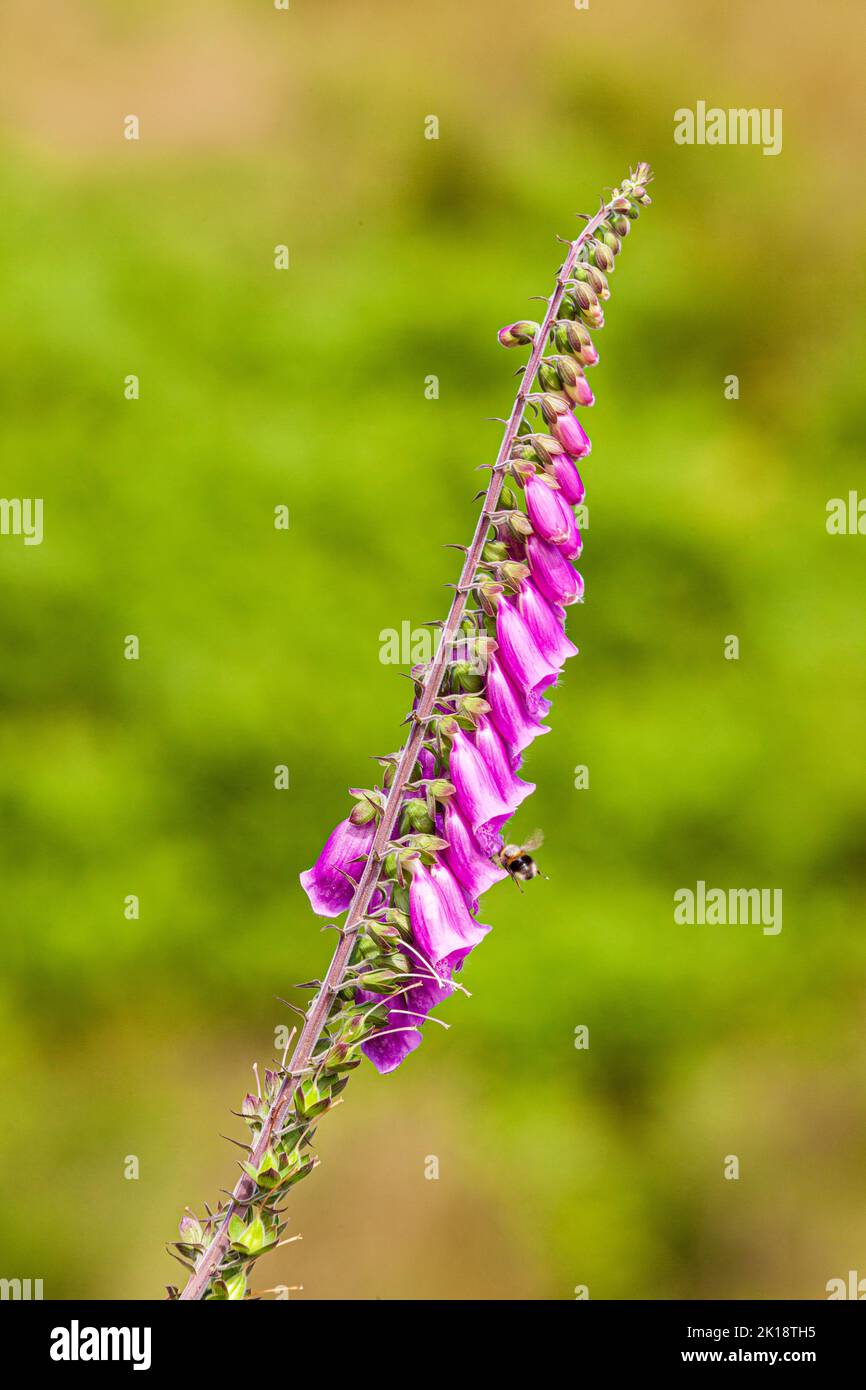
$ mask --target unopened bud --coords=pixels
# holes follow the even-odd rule
[[[455,795],[456,789],[453,783],[445,779],[435,779],[429,783],[429,792],[436,800],[445,800]]]
[[[368,799],[359,799],[356,803],[349,815],[349,819],[352,824],[356,826],[363,826],[370,823],[374,818],[376,814],[376,808]]]
[[[454,664],[452,669],[455,687],[471,693],[478,693],[484,688],[484,682],[475,665],[468,661],[461,661]]]
[[[606,278],[599,269],[592,264],[581,262],[575,269],[575,278],[586,282],[598,296],[605,298],[609,297],[609,291]]]
[[[559,392],[562,388],[562,383],[554,363],[549,359],[544,358],[539,365],[538,376],[539,382],[546,392]]]
[[[618,214],[609,218],[610,225],[613,231],[618,237],[623,238],[629,234],[631,229],[629,218],[623,214]]]
[[[615,233],[610,228],[600,229],[603,242],[613,253],[614,256],[618,255],[621,250],[621,242]]]
[[[572,287],[570,292],[579,311],[585,312],[591,309],[597,302],[597,296],[594,290],[587,283],[581,282],[576,282]]]
[[[511,512],[508,518],[508,526],[512,533],[520,539],[533,533],[533,528],[529,520],[525,514],[518,510]]]
[[[485,544],[482,553],[482,559],[489,563],[496,563],[502,561],[507,560],[509,552],[507,547],[504,543],[497,541],[490,541]]]
[[[516,561],[510,561],[500,566],[500,573],[503,580],[508,587],[514,590],[518,590],[529,575],[529,566]]]
[[[612,200],[610,207],[614,213],[628,213],[630,202],[628,198],[623,195],[619,194]]]
[[[604,272],[613,270],[614,266],[614,256],[612,250],[606,245],[604,241],[596,241],[592,246],[590,254],[592,259],[592,263]]]
[[[419,798],[412,798],[404,804],[402,818],[408,829],[427,833],[433,831],[435,827],[425,801]]]
[[[526,345],[534,341],[540,327],[535,321],[518,321],[499,330],[498,337],[500,344],[506,347],[512,347],[520,345]]]
[[[594,397],[592,391],[580,366],[576,364],[569,358],[563,357],[556,364],[563,383],[563,389],[569,400],[578,405],[589,406],[594,403]]]

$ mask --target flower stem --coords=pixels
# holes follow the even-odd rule
[[[496,510],[508,461],[560,303],[583,246],[612,210],[609,204],[604,204],[572,243],[558,274],[546,312],[525,367],[491,475],[473,537],[435,655],[425,675],[409,738],[400,753],[372,844],[329,967],[309,1009],[290,1062],[250,1152],[251,1166],[257,1167],[281,1128],[300,1080],[309,1073],[317,1043],[322,1036],[332,1004],[343,983],[360,928],[380,876],[385,849],[390,839],[425,736],[426,722],[433,711],[490,526],[491,516]],[[235,1214],[243,1215],[256,1194],[256,1181],[245,1172],[237,1183],[205,1249],[179,1298],[190,1301],[203,1299],[230,1246],[229,1223]]]

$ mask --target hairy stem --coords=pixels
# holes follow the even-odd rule
[[[249,1155],[253,1166],[259,1165],[274,1136],[279,1134],[299,1081],[310,1072],[314,1051],[324,1029],[335,996],[342,986],[360,928],[379,878],[384,855],[425,736],[426,722],[434,709],[454,641],[464,615],[467,600],[502,488],[505,470],[565,288],[577,262],[581,249],[612,209],[604,204],[572,243],[557,276],[544,319],[529,356],[484,497],[483,505],[433,661],[427,670],[420,699],[411,717],[413,727],[398,759],[368,859],[359,880],[333,958],[308,1011],[288,1068]],[[234,1214],[243,1213],[255,1196],[256,1182],[245,1172],[238,1181],[205,1251],[179,1297],[186,1301],[203,1298],[230,1245],[229,1224]]]

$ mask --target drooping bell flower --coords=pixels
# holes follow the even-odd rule
[[[492,774],[497,787],[510,806],[512,815],[522,803],[535,789],[535,785],[524,781],[514,773],[508,751],[492,721],[486,716],[481,715],[478,720],[476,730],[473,736],[475,745]]]
[[[552,460],[554,478],[559,485],[561,495],[564,501],[571,506],[577,506],[583,502],[585,495],[585,490],[583,482],[577,469],[571,459],[565,454],[558,454]]]
[[[544,477],[533,473],[527,478],[525,486],[525,496],[528,516],[536,533],[552,543],[560,544],[568,541],[571,533],[565,505],[560,496],[558,488],[551,487]]]
[[[526,547],[527,558],[534,583],[540,591],[551,603],[569,605],[582,599],[584,588],[582,577],[572,566],[559,549],[534,535],[527,538]]]
[[[477,912],[479,898],[495,883],[505,877],[508,872],[481,851],[470,829],[452,798],[448,798],[443,812],[437,823],[437,831],[448,844],[448,849],[440,852],[440,859],[450,870],[464,892],[472,912]]]
[[[575,459],[583,457],[590,452],[590,440],[582,426],[571,411],[566,411],[556,417],[551,427],[552,432],[561,444],[565,452]]]
[[[541,713],[539,708],[537,719],[528,713],[525,702],[515,690],[495,655],[489,658],[486,676],[485,697],[491,708],[490,716],[505,744],[513,767],[520,766],[522,752],[539,736],[550,732],[549,727],[540,723]]]
[[[452,973],[460,970],[466,957],[490,930],[489,925],[478,923],[470,913],[461,886],[449,867],[437,861],[428,867],[419,860],[413,862],[410,870],[409,911],[413,950],[407,952],[411,966],[406,990],[387,998],[388,1017],[379,1034],[364,1044],[362,1050],[382,1074],[394,1070],[421,1042],[420,1026],[430,1012],[453,993],[454,987],[450,982]],[[359,988],[357,996],[359,1002],[373,1001],[377,996]]]
[[[420,1027],[431,1011],[447,999],[455,990],[450,981],[444,980],[423,963],[413,958],[413,975],[406,990],[387,999],[387,1021],[362,1046],[361,1050],[381,1075],[394,1071],[422,1042]],[[359,988],[356,992],[356,999],[359,1004],[383,1002],[379,997]]]
[[[557,543],[557,547],[567,560],[574,560],[578,558],[582,550],[582,538],[572,509],[563,502],[562,504],[568,529],[568,535],[565,541]]]
[[[450,868],[437,860],[428,869],[423,864],[413,871],[410,886],[410,921],[414,940],[437,974],[450,978],[452,972],[461,968],[466,957],[490,931],[490,925],[477,922],[470,912],[460,885]]]
[[[544,717],[540,703],[543,691],[556,681],[559,667],[540,652],[531,634],[517,609],[509,599],[501,598],[497,606],[496,629],[499,662],[514,686],[521,691],[530,715]],[[559,556],[559,552],[547,543],[539,542]],[[528,541],[539,539],[533,536]]]
[[[500,793],[486,764],[467,734],[459,728],[454,731],[449,763],[449,777],[456,789],[456,804],[482,850],[490,855],[501,847],[501,828],[511,815],[507,799]]]
[[[562,623],[562,610],[554,608],[529,578],[522,584],[517,597],[518,609],[538,646],[547,659],[561,667],[566,660],[578,653],[578,649],[565,634]]]
[[[300,875],[300,881],[316,914],[324,916],[333,916],[344,912],[351,902],[355,885],[360,877],[374,837],[376,826],[374,819],[359,827],[347,818],[339,823],[330,835],[314,865]]]

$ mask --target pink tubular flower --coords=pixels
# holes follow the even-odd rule
[[[583,457],[590,452],[591,444],[588,436],[580,423],[571,412],[567,411],[557,417],[551,428],[552,432],[562,445],[565,452],[574,459]]]
[[[440,977],[420,962],[416,962],[407,990],[390,998],[387,1004],[388,1014],[386,1022],[379,1031],[362,1044],[362,1051],[380,1074],[387,1074],[393,1071],[421,1044],[422,1038],[420,1027],[430,1012],[454,993],[454,985]],[[383,1002],[376,996],[358,988],[356,994],[358,1003]]]
[[[534,784],[525,782],[514,774],[508,752],[497,730],[488,717],[480,716],[474,738],[475,745],[492,775],[498,789],[508,803],[513,814],[524,800],[535,790]]]
[[[500,793],[491,774],[477,749],[464,731],[458,729],[454,732],[449,764],[449,776],[456,789],[456,804],[482,850],[488,854],[494,853],[501,845],[500,828],[512,814],[507,799]]]
[[[362,1050],[382,1075],[392,1071],[422,1042],[420,1028],[429,1013],[453,993],[452,972],[460,970],[466,957],[490,930],[489,926],[476,921],[470,912],[461,886],[449,867],[437,861],[429,868],[419,861],[412,865],[409,892],[409,915],[415,950],[408,952],[411,968],[406,989],[387,1000],[388,1018],[378,1034],[363,1044]],[[358,1003],[371,1002],[378,997],[360,988],[357,992]]]
[[[496,633],[499,645],[498,656],[501,667],[517,689],[521,690],[530,716],[543,714],[540,703],[543,690],[555,682],[559,668],[541,653],[519,612],[510,600],[502,598],[497,606]],[[555,547],[539,541],[538,543],[562,559]],[[530,541],[539,539],[529,536]]]
[[[579,473],[571,459],[565,453],[553,457],[553,475],[555,480],[559,485],[561,495],[564,501],[571,506],[576,506],[583,502],[585,494],[585,488]]]
[[[505,877],[507,872],[480,850],[472,833],[454,802],[454,798],[447,799],[441,821],[437,828],[448,843],[448,849],[441,853],[441,860],[450,870],[465,894],[472,912],[477,911],[479,897],[496,882]]]
[[[535,532],[547,540],[555,544],[565,543],[569,540],[570,530],[564,504],[557,489],[553,488],[542,476],[535,474],[526,479],[525,492],[527,512]]]
[[[578,406],[587,407],[594,405],[595,398],[589,383],[585,376],[581,372],[577,372],[576,379],[570,388],[571,398],[575,401]]]
[[[460,968],[465,958],[490,930],[488,925],[478,923],[471,915],[461,888],[450,868],[436,861],[429,869],[419,861],[412,867],[409,894],[410,921],[414,942],[437,975],[449,980],[453,970]]]
[[[524,701],[520,698],[494,655],[488,660],[485,691],[485,697],[491,708],[490,716],[505,744],[513,767],[519,766],[522,752],[539,736],[550,732],[549,727],[543,725],[529,714]]]
[[[527,538],[526,551],[533,581],[542,594],[552,603],[569,605],[582,599],[584,587],[582,578],[558,549],[534,535]]]
[[[360,878],[364,863],[369,853],[376,827],[374,819],[362,826],[355,825],[347,818],[335,827],[314,865],[300,875],[300,880],[316,915],[331,916],[344,912],[351,902],[355,884]]]
[[[553,607],[530,580],[526,580],[521,587],[517,598],[519,612],[534,638],[540,650],[547,659],[561,667],[566,660],[578,653],[578,649],[566,635],[563,629],[563,610]]]

